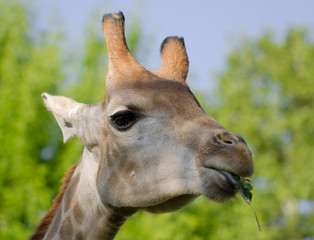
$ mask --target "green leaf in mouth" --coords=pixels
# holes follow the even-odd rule
[[[251,201],[253,196],[251,192],[251,191],[253,188],[252,183],[249,179],[245,179],[241,177],[237,176],[233,176],[233,177],[237,182],[239,191],[242,197],[250,206],[254,213],[258,226],[259,231],[261,231],[261,227],[257,215],[256,211],[252,205]]]

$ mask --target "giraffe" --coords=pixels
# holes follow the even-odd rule
[[[201,194],[216,202],[229,201],[238,192],[232,176],[249,177],[253,174],[254,169],[251,152],[242,137],[226,129],[204,112],[185,81],[188,73],[188,58],[183,38],[175,37],[167,37],[161,45],[162,65],[158,71],[152,72],[147,70],[136,61],[129,51],[125,38],[123,12],[105,14],[102,20],[103,32],[107,42],[109,60],[104,101],[97,104],[87,105],[63,96],[54,96],[43,92],[42,97],[47,109],[51,111],[61,129],[65,143],[75,135],[84,145],[81,158],[69,171],[63,181],[63,185],[50,210],[42,220],[31,239],[113,239],[126,220],[139,210],[155,213],[173,212],[185,207]]]

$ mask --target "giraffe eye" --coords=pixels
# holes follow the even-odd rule
[[[112,124],[119,130],[126,130],[132,126],[135,122],[137,120],[137,116],[132,112],[128,110],[123,110],[125,111],[120,111],[110,116]]]

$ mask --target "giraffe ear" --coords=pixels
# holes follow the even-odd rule
[[[74,117],[78,111],[79,109],[83,104],[77,102],[72,99],[66,97],[60,96],[54,96],[47,94],[49,93],[44,93],[40,96],[42,96],[44,102],[47,109],[52,112],[58,124],[61,129],[63,135],[63,139],[64,143],[65,143],[76,134],[76,130],[74,126]]]

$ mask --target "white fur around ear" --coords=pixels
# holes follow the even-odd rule
[[[76,134],[76,130],[74,124],[74,117],[76,114],[78,110],[83,104],[77,102],[72,99],[66,97],[60,96],[54,96],[47,94],[49,93],[44,93],[40,96],[42,97],[44,102],[47,109],[52,112],[58,124],[61,129],[63,135],[63,139],[64,143],[65,143]]]

